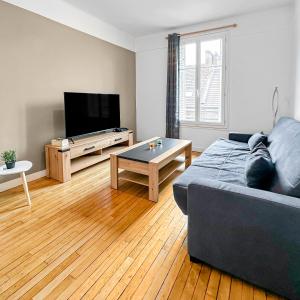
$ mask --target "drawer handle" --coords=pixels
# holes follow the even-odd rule
[[[84,148],[84,152],[85,151],[91,150],[95,148],[95,146],[91,146],[91,147]]]
[[[123,140],[122,139],[122,138],[116,138],[115,141]]]

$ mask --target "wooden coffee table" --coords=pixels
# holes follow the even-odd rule
[[[179,155],[184,154],[185,158],[184,162],[186,167],[190,166],[192,155],[192,142],[188,140],[170,139],[162,138],[162,145],[150,150],[148,144],[152,141],[156,141],[160,137],[155,137],[145,141],[134,145],[130,147],[112,154],[110,155],[111,171],[111,187],[114,189],[118,189],[118,183],[119,179],[125,180],[149,187],[149,200],[156,202],[158,201],[159,193],[159,185],[182,165],[182,161],[176,159]],[[121,173],[118,169],[122,169]]]

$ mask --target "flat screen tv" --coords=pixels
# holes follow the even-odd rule
[[[94,133],[106,130],[120,127],[120,110],[119,95],[113,94],[101,94],[81,93],[65,92],[64,95],[65,117],[65,121],[66,137],[71,137]]]

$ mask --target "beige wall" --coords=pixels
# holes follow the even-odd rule
[[[64,135],[63,91],[86,92],[113,93],[120,93],[121,105],[121,125],[135,130],[135,54],[129,51],[75,30],[4,2],[0,1],[0,102],[1,106],[0,129],[0,152],[6,149],[13,148],[17,150],[18,160],[27,159],[34,163],[33,172],[45,169],[43,146],[52,138]],[[0,178],[0,182],[5,181],[12,178]]]

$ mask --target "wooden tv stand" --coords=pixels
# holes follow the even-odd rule
[[[127,130],[129,131],[104,133],[85,138],[79,139],[74,141],[74,144],[70,143],[70,147],[68,149],[64,150],[50,144],[45,145],[45,153],[47,177],[63,182],[71,180],[71,174],[95,164],[110,158],[110,154],[120,150],[133,144],[133,131]]]

